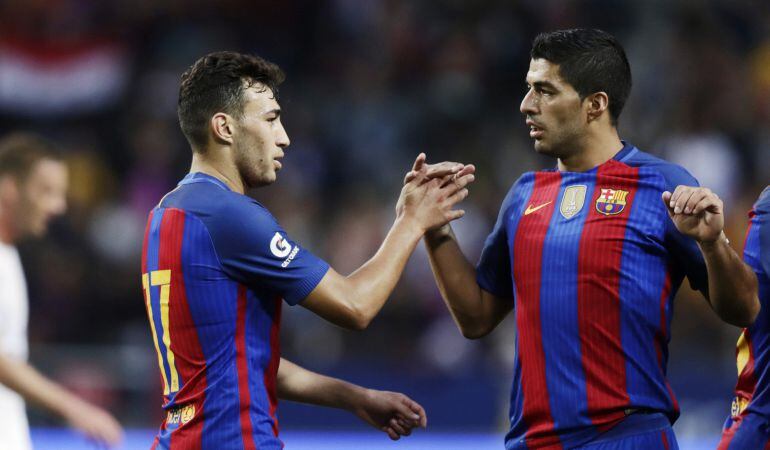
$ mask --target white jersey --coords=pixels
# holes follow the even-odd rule
[[[28,315],[28,303],[27,288],[19,255],[15,247],[0,242],[0,353],[7,357],[26,361],[28,353],[27,331]],[[31,446],[24,402],[22,398],[13,391],[0,384],[0,449],[7,450],[30,450]]]

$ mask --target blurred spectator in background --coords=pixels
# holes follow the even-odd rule
[[[27,339],[28,304],[26,283],[19,256],[14,244],[26,236],[40,237],[46,232],[50,219],[65,212],[68,175],[66,165],[50,144],[33,135],[15,134],[0,140],[0,447],[4,450],[26,450],[30,445],[24,399],[42,407],[65,420],[68,424],[100,443],[112,445],[120,443],[122,432],[120,425],[110,414],[80,399],[41,374],[26,362],[28,350]]]

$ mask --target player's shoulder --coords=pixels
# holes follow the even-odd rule
[[[757,212],[765,214],[770,214],[770,186],[767,186],[762,192],[755,203],[753,209]]]
[[[676,164],[632,146],[628,152],[620,158],[618,158],[619,162],[623,163],[629,166],[639,168],[641,174],[661,177],[667,189],[672,189],[679,185],[698,186],[699,184],[696,178],[686,169],[680,165]]]
[[[518,179],[516,179],[509,189],[505,196],[501,206],[501,210],[506,210],[516,204],[517,200],[521,199],[525,192],[531,190],[534,185],[537,172],[531,171],[523,173]]]

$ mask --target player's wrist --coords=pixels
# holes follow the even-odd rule
[[[698,244],[702,250],[707,251],[705,250],[710,250],[720,245],[729,245],[729,241],[723,229],[716,238],[710,239],[698,240]]]
[[[420,222],[417,218],[409,214],[404,214],[396,218],[394,226],[396,228],[402,229],[408,233],[411,236],[421,237],[426,231],[426,229]]]
[[[445,225],[427,230],[424,235],[425,241],[430,245],[436,245],[450,238],[452,234],[452,230],[451,225],[449,223],[445,224]]]

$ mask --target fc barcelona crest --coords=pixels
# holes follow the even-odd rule
[[[600,196],[596,201],[596,210],[600,213],[606,215],[615,215],[621,213],[624,209],[626,205],[626,198],[629,192],[628,191],[611,189],[602,187]]]
[[[587,187],[586,185],[573,185],[565,188],[560,207],[560,214],[566,219],[571,219],[579,212],[580,212],[584,205]]]

